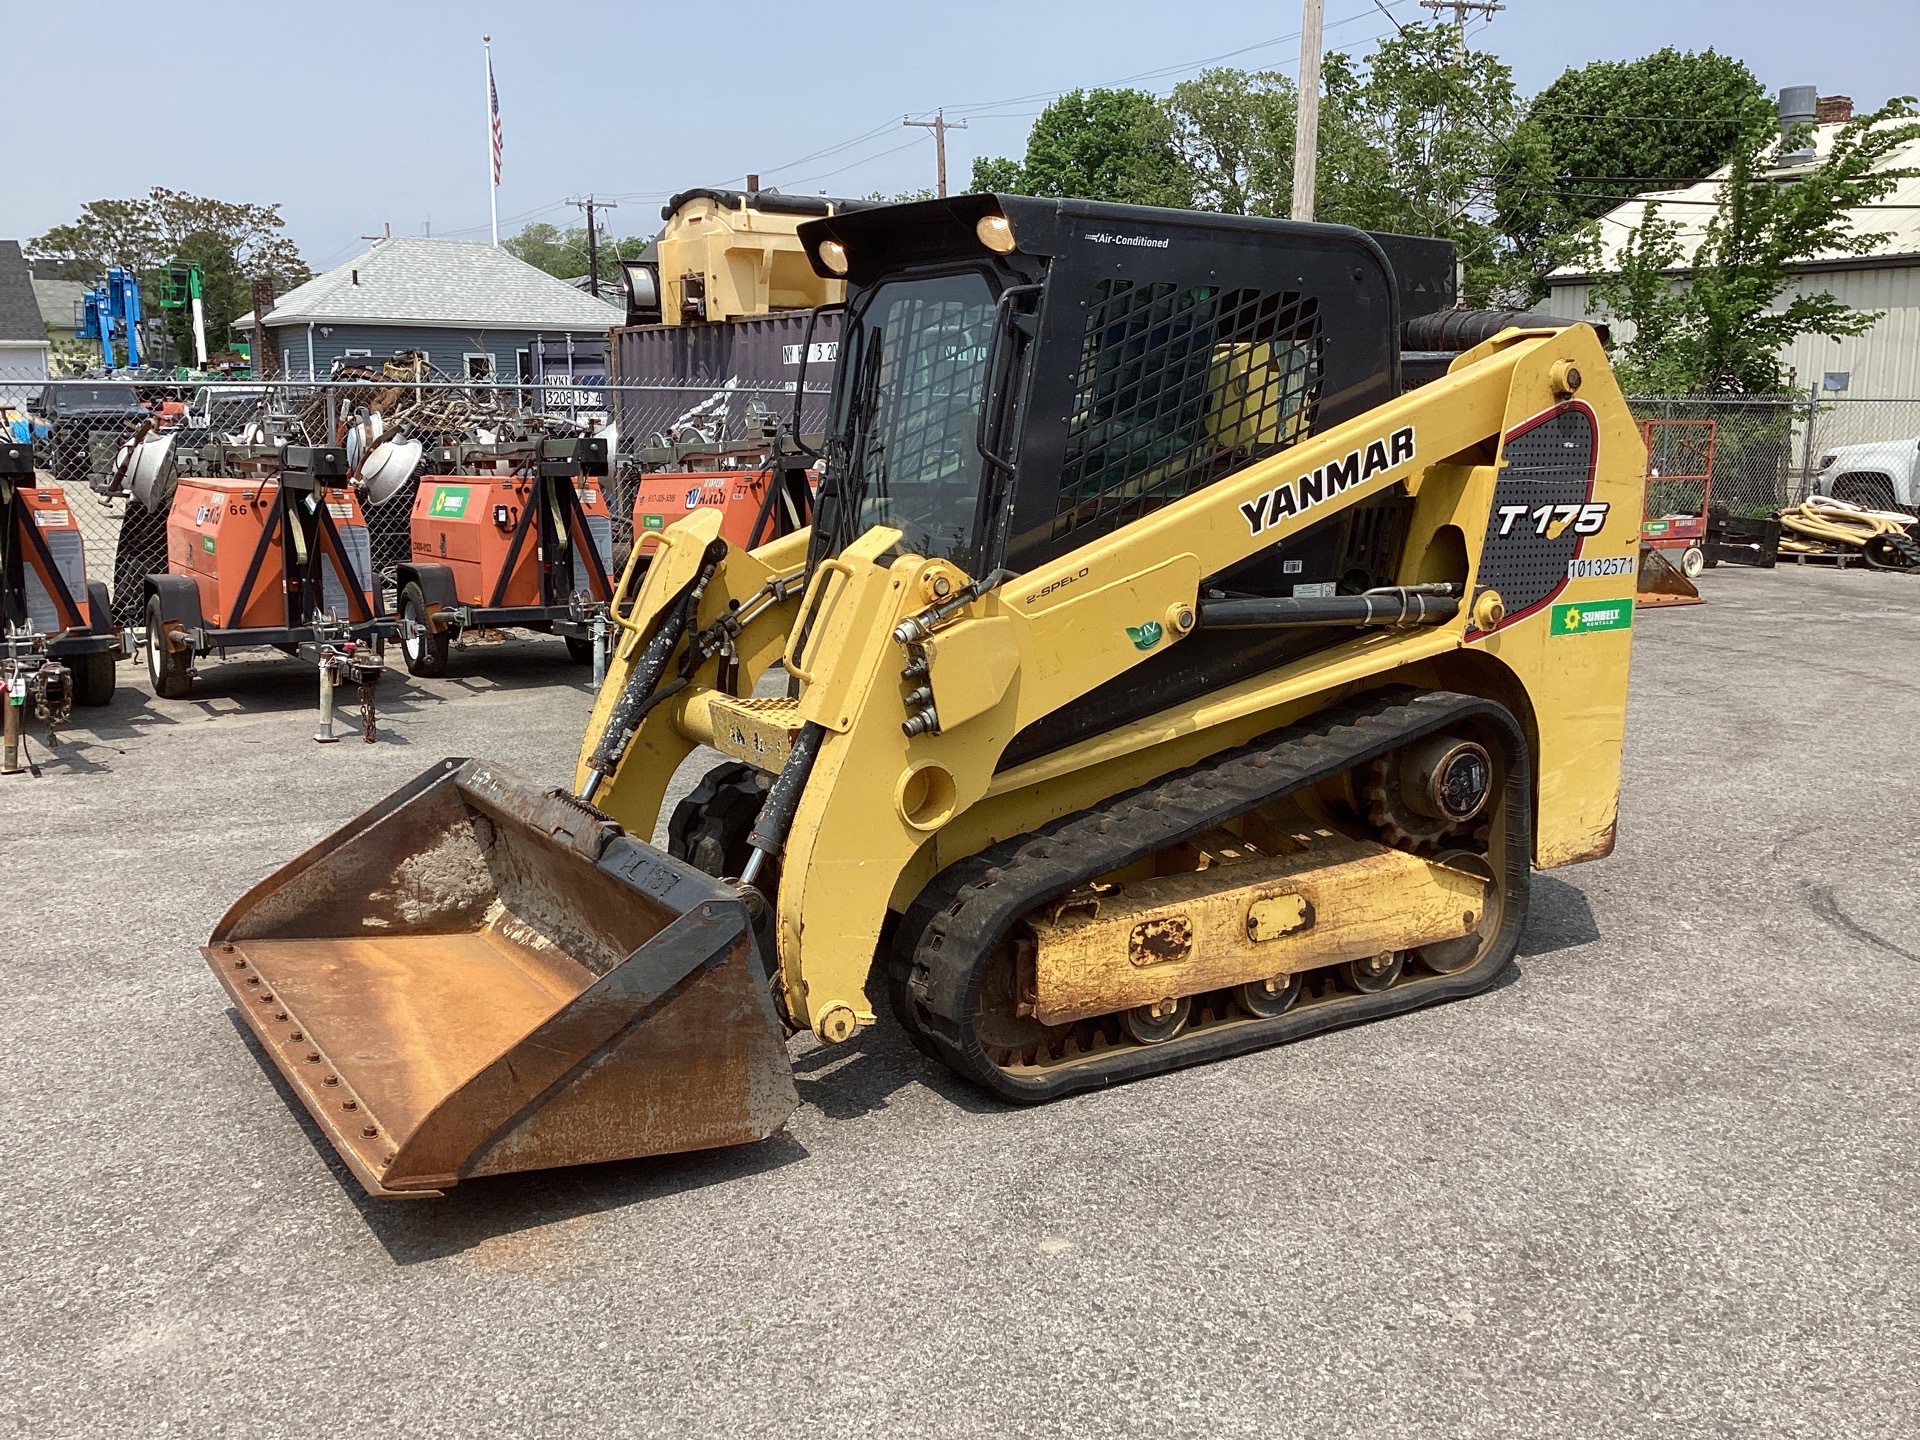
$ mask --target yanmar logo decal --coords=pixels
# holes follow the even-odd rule
[[[1411,460],[1416,456],[1415,427],[1406,426],[1352,451],[1341,459],[1330,463],[1238,506],[1254,536],[1342,493],[1346,489]]]

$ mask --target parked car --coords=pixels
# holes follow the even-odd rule
[[[46,432],[37,442],[41,467],[50,471],[61,485],[84,487],[95,467],[93,438],[97,435],[113,436],[111,447],[104,447],[105,465],[110,465],[121,435],[136,428],[149,414],[133,385],[106,381],[65,381],[47,384],[38,413]]]
[[[1896,441],[1874,442],[1836,447],[1822,455],[1813,488],[1817,493],[1871,508],[1920,514],[1920,438]]]

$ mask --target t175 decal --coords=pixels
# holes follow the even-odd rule
[[[1596,534],[1604,527],[1610,507],[1608,502],[1590,502],[1583,504],[1542,505],[1535,507],[1513,504],[1499,506],[1497,512],[1499,521],[1497,534],[1503,537],[1510,534],[1522,517],[1526,517],[1533,532],[1541,537],[1559,533],[1571,523],[1574,533],[1585,536]]]

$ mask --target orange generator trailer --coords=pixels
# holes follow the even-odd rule
[[[115,665],[128,651],[122,635],[112,624],[107,585],[86,577],[84,542],[62,487],[37,483],[29,442],[12,438],[0,446],[0,706],[4,706],[5,751],[0,758],[0,774],[19,770],[20,726],[28,715],[52,727],[65,719],[73,705],[102,706],[110,702],[115,686]]]
[[[689,468],[661,468],[642,473],[637,480],[631,517],[635,548],[642,557],[650,559],[665,528],[692,510],[709,508],[721,511],[720,537],[737,549],[749,550],[810,525],[818,474],[806,454],[782,453],[744,458],[737,465],[710,455],[686,462]]]
[[[560,634],[574,660],[585,663],[604,657],[607,605],[611,595],[612,527],[605,494],[609,452],[605,438],[547,436],[523,441],[449,446],[441,458],[455,473],[422,477],[411,516],[411,556],[397,570],[399,635],[409,673],[428,678],[446,673],[451,642],[469,628],[518,628]]]
[[[317,663],[322,673],[322,740],[331,739],[331,687],[344,681],[360,684],[365,731],[372,735],[372,687],[381,675],[381,649],[396,630],[372,566],[367,522],[340,447],[214,444],[179,456],[198,473],[172,476],[155,491],[156,503],[167,503],[167,572],[144,577],[148,672],[158,695],[180,699],[191,691],[197,658],[239,647],[274,646]]]

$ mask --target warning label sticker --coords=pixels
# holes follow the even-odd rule
[[[35,522],[39,528],[66,528],[71,524],[70,513],[67,509],[42,509],[34,512]]]

